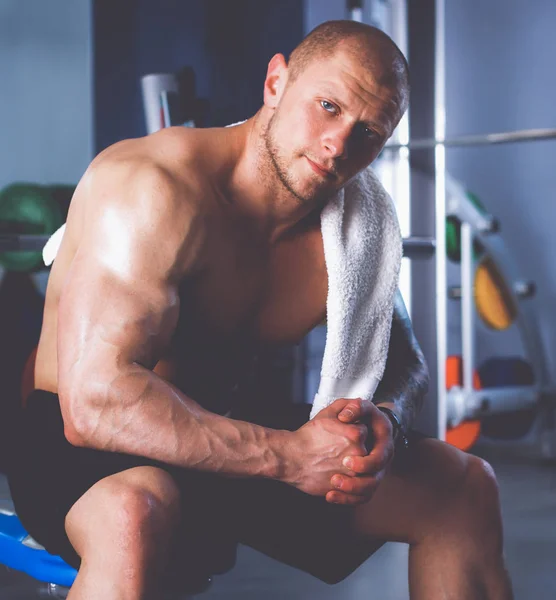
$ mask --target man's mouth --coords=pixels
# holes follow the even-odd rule
[[[336,177],[334,172],[319,164],[306,157],[309,164],[315,173],[316,172],[320,176],[332,179]]]

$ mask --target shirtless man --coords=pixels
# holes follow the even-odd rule
[[[199,130],[172,128],[142,139],[123,141],[99,154],[85,174],[71,204],[64,239],[51,272],[36,367],[36,388],[24,412],[25,439],[20,450],[20,469],[9,477],[16,508],[33,537],[80,568],[69,599],[133,599],[155,597],[158,582],[178,556],[183,575],[229,569],[238,541],[332,583],[343,579],[388,539],[410,544],[410,588],[412,599],[506,599],[512,597],[503,559],[501,521],[496,482],[490,466],[437,440],[413,437],[409,450],[394,452],[394,422],[376,405],[341,398],[310,421],[288,427],[277,420],[263,425],[234,410],[242,395],[231,391],[255,343],[297,342],[325,317],[327,282],[318,214],[329,197],[375,159],[408,105],[407,64],[391,40],[377,29],[351,22],[329,22],[308,35],[287,62],[279,53],[271,59],[264,85],[264,105],[254,117],[234,128]],[[411,339],[400,306],[393,321],[392,344],[386,378],[375,402],[393,410],[407,429],[411,421],[423,366],[419,352],[407,345]],[[372,452],[364,446],[370,429]]]

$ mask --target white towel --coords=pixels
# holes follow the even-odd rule
[[[43,261],[46,266],[50,266],[53,262],[56,256],[62,241],[66,225],[64,223],[49,239],[45,245],[42,252]]]
[[[402,255],[402,240],[395,210],[391,199],[370,167],[357,176],[326,205],[321,216],[321,227],[328,278],[327,315],[327,336],[321,371],[320,385],[314,400],[310,418],[339,398],[359,398],[371,400],[384,372],[389,343],[394,297],[397,288]]]

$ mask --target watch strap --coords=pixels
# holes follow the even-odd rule
[[[389,408],[384,406],[377,406],[378,409],[386,415],[389,419],[391,423],[393,428],[393,432],[394,442],[400,440],[405,448],[409,447],[408,446],[408,440],[400,420],[396,414]]]

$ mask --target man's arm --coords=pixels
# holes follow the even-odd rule
[[[399,418],[405,431],[409,428],[420,411],[424,396],[428,389],[429,377],[428,368],[423,353],[413,332],[412,325],[399,289],[395,294],[394,309],[388,355],[384,375],[377,389],[373,399],[374,404],[389,407]]]
[[[204,271],[203,257],[207,254],[205,228],[206,222],[193,208],[186,206],[188,189],[178,188],[168,175],[128,160],[123,165],[111,166],[97,177],[91,176],[86,189],[90,197],[85,209],[87,224],[61,293],[58,315],[58,388],[66,438],[74,445],[142,456],[178,466],[231,476],[276,478],[286,482],[307,493],[324,496],[330,489],[330,479],[334,473],[349,471],[341,464],[344,456],[365,455],[365,426],[342,424],[336,417],[346,401],[338,401],[326,410],[330,418],[309,422],[295,432],[274,430],[212,414],[152,371],[172,337],[179,315],[179,285],[185,278]]]
[[[178,283],[201,268],[204,245],[204,225],[193,208],[187,209],[187,190],[178,189],[168,175],[144,164],[111,164],[97,167],[88,176],[86,207],[87,221],[79,247],[63,287],[58,313],[58,387],[67,438],[72,444],[149,457],[166,463],[231,474],[275,477],[280,471],[280,453],[283,434],[242,422],[234,422],[207,411],[152,371],[173,336],[179,313]]]

